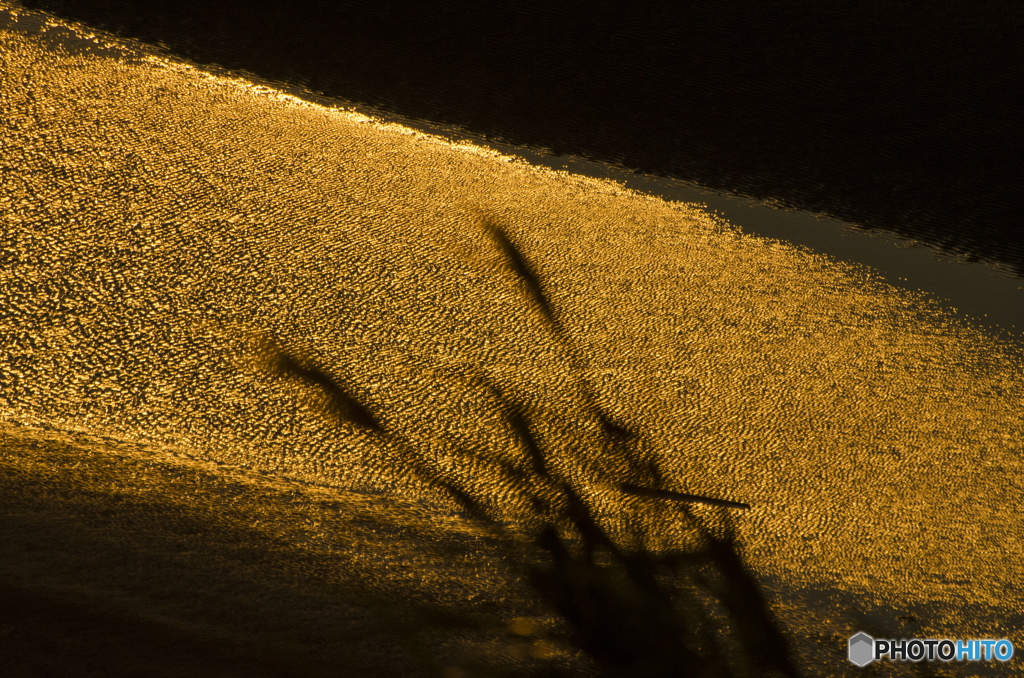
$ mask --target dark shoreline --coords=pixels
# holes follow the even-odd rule
[[[23,0],[23,5],[162,46],[174,55],[235,69],[417,119],[458,126],[487,137],[622,165],[640,172],[672,176],[712,188],[826,214],[866,227],[892,231],[969,259],[996,262],[1024,276],[1024,201],[1018,195],[1024,180],[1020,82],[1024,82],[1024,55],[1017,45],[1024,14],[1021,5],[998,1],[977,9],[952,1],[920,7],[915,3],[724,2],[648,3],[640,10],[621,2],[507,3],[488,5],[467,2],[357,3],[160,0]]]

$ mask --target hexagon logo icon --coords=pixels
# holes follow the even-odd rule
[[[856,665],[860,667],[866,666],[874,660],[874,639],[863,632],[860,632],[849,638],[849,660]]]

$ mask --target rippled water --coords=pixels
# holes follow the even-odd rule
[[[1012,346],[947,311],[923,294],[888,285],[869,269],[748,233],[696,206],[637,193],[613,182],[552,171],[470,144],[461,145],[352,112],[311,104],[244,80],[215,76],[171,59],[78,47],[9,22],[0,56],[2,264],[0,268],[0,413],[7,422],[85,432],[336,488],[430,497],[407,474],[395,452],[320,416],[307,392],[258,368],[253,338],[268,335],[362,391],[388,425],[416,443],[422,454],[473,478],[499,502],[507,491],[481,467],[465,466],[456,456],[461,445],[499,454],[511,438],[492,402],[470,385],[480,369],[537,410],[540,439],[577,471],[612,516],[619,500],[602,482],[603,461],[586,453],[600,436],[597,421],[580,420],[578,402],[585,387],[617,418],[643,432],[664,460],[674,489],[748,502],[754,506],[737,524],[749,561],[760,577],[799,608],[801,589],[849,614],[848,598],[881,620],[909,608],[928,611],[926,631],[956,636],[1021,627],[1022,522],[1015,508],[1021,489],[1022,365]],[[573,358],[551,335],[480,229],[481,213],[502,221],[538,270],[581,359],[585,380],[574,377]]]
[[[765,198],[911,238],[946,251],[1024,271],[1024,247],[1018,227],[1024,217],[1019,191],[1024,140],[1018,121],[1024,112],[1017,85],[1024,77],[1020,47],[1021,5],[1011,0],[966,4],[957,0],[937,0],[924,9],[916,3],[720,0],[644,3],[525,0],[483,3],[467,0],[377,3],[169,0],[22,0],[23,4],[167,48],[170,53],[205,64],[217,64],[411,117],[464,127],[491,138],[617,163],[636,171],[676,176],[721,190]]]

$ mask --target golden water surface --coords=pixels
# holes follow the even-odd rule
[[[613,510],[617,500],[589,453],[599,436],[597,423],[578,414],[584,388],[620,421],[645,434],[668,470],[672,489],[750,503],[754,508],[735,516],[748,561],[768,587],[859,599],[866,610],[933,610],[916,635],[1011,637],[1020,646],[1023,521],[1019,512],[1024,401],[1019,354],[914,296],[876,281],[870,271],[740,232],[692,205],[666,203],[607,183],[539,169],[470,145],[460,145],[160,58],[60,46],[30,31],[0,30],[0,244],[0,417],[34,431],[46,426],[145,445],[175,456],[304,480],[321,487],[430,498],[403,470],[395,451],[320,415],[301,385],[267,374],[251,359],[252,337],[267,336],[358,388],[385,422],[438,464],[474,480],[499,503],[505,490],[480,467],[459,461],[461,447],[500,451],[512,437],[471,376],[482,370],[535,409],[538,434],[551,453],[575,460],[584,483]],[[555,339],[480,227],[483,217],[500,222],[537,270],[576,351]]]

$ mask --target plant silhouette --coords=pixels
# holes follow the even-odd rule
[[[544,564],[525,565],[538,597],[565,620],[575,644],[595,660],[604,676],[645,677],[798,675],[790,658],[787,641],[775,625],[766,602],[738,552],[731,521],[723,511],[750,509],[747,503],[672,490],[642,434],[618,422],[601,408],[583,379],[579,355],[546,294],[540,276],[498,221],[485,216],[480,220],[483,233],[499,250],[511,275],[526,291],[526,301],[570,354],[573,369],[584,386],[580,414],[597,422],[601,431],[600,456],[618,477],[610,480],[624,505],[631,506],[647,520],[627,534],[615,534],[601,522],[590,498],[567,473],[564,461],[547,452],[535,432],[534,413],[482,370],[475,371],[468,385],[482,389],[504,415],[520,455],[510,459],[462,449],[459,454],[486,463],[490,475],[521,496],[530,510],[525,522],[535,548],[545,555]],[[300,359],[269,340],[263,345],[272,370],[324,392],[329,416],[381,437],[400,451],[406,469],[428,485],[443,492],[475,520],[514,542],[500,507],[493,506],[471,481],[455,478],[419,453],[414,442],[383,423],[371,403],[322,369]],[[697,546],[658,546],[648,527],[671,521],[691,527]],[[708,505],[718,510],[714,528],[688,508],[692,504]]]

